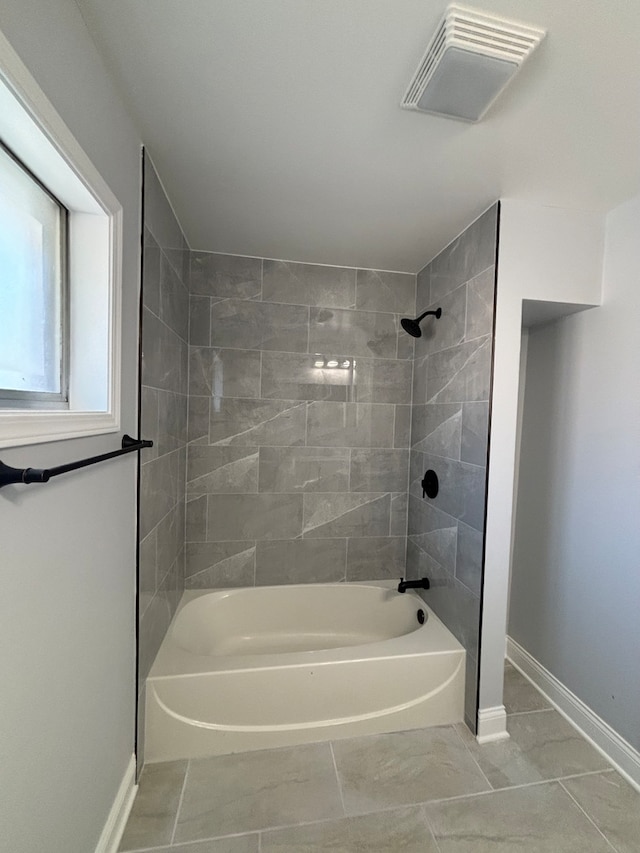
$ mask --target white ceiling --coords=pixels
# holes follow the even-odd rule
[[[466,4],[549,29],[547,38],[481,123],[473,125],[399,109],[399,102],[448,0],[76,0],[128,103],[193,249],[416,272],[495,199],[511,195],[544,204],[606,211],[640,191],[640,1],[632,0],[470,0]]]

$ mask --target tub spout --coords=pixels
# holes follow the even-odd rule
[[[424,577],[424,578],[418,580],[410,581],[405,581],[402,577],[398,586],[398,593],[404,593],[408,589],[430,589],[430,583],[428,578]]]

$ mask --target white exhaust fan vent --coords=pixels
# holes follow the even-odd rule
[[[447,9],[407,90],[401,104],[403,108],[433,113],[472,122],[478,121],[545,36],[545,30],[480,12],[452,3]]]

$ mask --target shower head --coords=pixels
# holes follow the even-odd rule
[[[407,318],[401,318],[401,327],[409,334],[414,337],[420,337],[422,333],[419,324],[427,315],[432,315],[439,319],[442,313],[442,309],[439,307],[433,311],[427,311],[414,320]]]

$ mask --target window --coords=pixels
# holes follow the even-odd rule
[[[0,31],[0,137],[7,149],[0,149],[0,448],[120,431],[121,379],[122,206],[11,46]]]
[[[13,155],[10,151],[0,144],[0,404],[16,407],[41,406],[45,403],[62,407],[68,404],[67,369],[68,361],[66,269],[66,231],[67,211]]]

